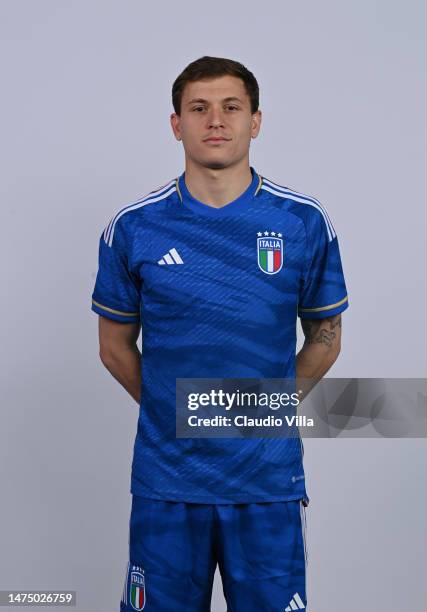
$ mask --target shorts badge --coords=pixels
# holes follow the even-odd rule
[[[130,598],[131,604],[133,609],[139,611],[143,609],[145,605],[146,598],[145,597],[145,579],[142,568],[137,566],[131,566],[132,568],[130,575]]]

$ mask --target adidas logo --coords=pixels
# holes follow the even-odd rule
[[[285,612],[289,612],[297,610],[301,610],[306,609],[306,608],[299,594],[295,593],[289,604],[285,609]]]
[[[161,259],[159,259],[157,263],[160,265],[171,264],[182,264],[184,263],[181,257],[175,248],[171,248]]]

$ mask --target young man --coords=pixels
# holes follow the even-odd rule
[[[250,140],[259,134],[261,119],[257,80],[240,62],[205,56],[189,64],[173,84],[171,126],[176,139],[183,142],[186,171],[140,200],[118,210],[100,237],[99,266],[91,307],[99,316],[100,357],[103,363],[140,406],[131,477],[132,508],[130,520],[129,555],[120,610],[209,612],[214,570],[218,563],[229,612],[302,610],[307,607],[306,584],[305,506],[310,502],[305,489],[301,438],[265,439],[178,439],[175,430],[175,386],[176,378],[290,378],[319,380],[335,361],[340,351],[341,313],[349,306],[336,234],[325,208],[317,200],[261,176],[249,163]],[[306,342],[296,357],[296,316],[300,316]],[[142,359],[136,343],[142,327]]]

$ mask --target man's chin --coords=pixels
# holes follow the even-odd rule
[[[237,159],[231,156],[221,155],[217,151],[217,155],[209,155],[191,156],[193,162],[202,167],[208,169],[217,170],[229,168],[237,163]]]

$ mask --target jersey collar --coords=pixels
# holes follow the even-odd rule
[[[243,207],[247,206],[250,201],[256,196],[260,189],[262,184],[262,178],[251,165],[250,168],[252,176],[252,181],[248,187],[238,198],[219,208],[203,203],[192,196],[185,183],[185,171],[175,180],[177,192],[182,204],[194,211],[194,212],[209,216],[222,216],[236,213]]]

